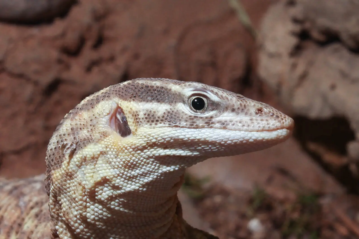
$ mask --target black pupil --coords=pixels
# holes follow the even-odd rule
[[[192,102],[192,106],[195,110],[199,111],[204,109],[205,107],[205,102],[203,98],[197,97],[193,99]]]

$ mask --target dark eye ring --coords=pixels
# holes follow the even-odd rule
[[[208,105],[207,98],[200,96],[193,96],[189,98],[189,103],[191,110],[197,113],[201,113],[205,111],[206,110]]]

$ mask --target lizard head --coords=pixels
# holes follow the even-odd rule
[[[139,151],[150,147],[162,150],[162,154],[176,156],[180,155],[205,158],[240,154],[267,148],[285,140],[290,134],[294,124],[292,119],[279,111],[268,105],[222,89],[195,82],[186,82],[164,79],[137,79],[109,87],[88,97],[67,114],[56,130],[49,144],[46,160],[49,168],[59,168],[66,154],[72,156],[90,144],[95,144],[106,139],[117,148],[134,147]]]
[[[121,95],[127,95],[127,103],[120,103],[124,100],[119,97],[116,110],[122,116],[126,116],[127,122],[117,123],[123,128],[117,127],[117,131],[125,137],[139,137],[151,144],[171,152],[174,156],[181,154],[192,156],[211,157],[241,154],[266,148],[283,141],[289,136],[293,126],[293,120],[279,111],[268,105],[222,89],[195,82],[185,82],[161,79],[157,80],[151,79],[140,79],[128,82]],[[118,122],[120,117],[112,117]]]

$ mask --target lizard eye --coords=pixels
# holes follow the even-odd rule
[[[191,110],[192,110],[197,113],[201,113],[205,111],[207,108],[207,99],[203,97],[199,96],[193,96],[189,99],[189,103]]]

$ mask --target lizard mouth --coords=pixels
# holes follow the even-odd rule
[[[274,132],[280,130],[287,130],[289,135],[290,134],[293,132],[294,127],[295,123],[294,125],[294,120],[292,118],[288,117],[288,118],[282,126],[273,128],[271,129],[266,128],[268,129],[252,130],[250,131],[253,132]]]
[[[280,130],[286,130],[290,133],[292,133],[292,132],[294,128],[294,124],[290,124],[290,125],[284,127],[280,127],[271,129],[258,130],[254,131],[251,132],[274,132]]]
[[[294,120],[288,117],[288,118],[284,124],[280,126],[271,128],[255,129],[256,128],[246,129],[238,129],[225,127],[222,129],[227,130],[237,131],[252,132],[263,132],[261,133],[270,132],[282,131],[284,130],[289,135],[293,132],[294,126]]]

